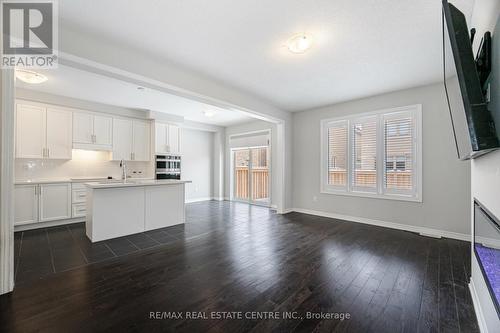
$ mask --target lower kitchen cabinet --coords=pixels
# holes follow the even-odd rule
[[[28,224],[38,222],[38,193],[39,185],[16,185],[14,192],[14,221],[15,225]]]
[[[51,184],[16,185],[14,201],[15,206],[14,213],[14,219],[15,225],[19,225],[40,222],[68,219],[72,217],[71,202],[71,183],[49,183]]]
[[[47,221],[71,218],[71,183],[55,183],[53,184],[40,184],[40,191],[39,202],[40,208],[40,221]]]

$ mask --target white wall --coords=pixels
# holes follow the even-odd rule
[[[224,172],[225,179],[224,183],[225,187],[225,198],[230,198],[230,189],[231,183],[230,179],[231,171],[231,160],[229,144],[229,137],[232,135],[257,131],[266,130],[271,130],[271,205],[276,206],[276,196],[272,193],[277,193],[278,179],[276,168],[276,162],[278,153],[277,142],[277,133],[276,124],[260,120],[256,120],[250,122],[233,126],[227,127],[225,131],[225,150],[225,174]]]
[[[492,212],[495,216],[500,217],[500,151],[496,151],[472,161],[471,166],[471,199],[476,198]],[[476,313],[480,313],[480,321],[483,331],[496,332],[500,326],[500,322],[476,259],[473,251],[472,253],[472,290],[475,291]],[[476,0],[474,6],[470,27],[475,27],[477,31],[474,47],[474,53],[478,49],[480,38],[486,30],[493,32],[495,25],[500,14],[500,1],[496,0]],[[500,43],[500,36],[493,36],[493,43]]]
[[[181,143],[182,147],[182,179],[191,180],[192,184],[186,184],[186,200],[190,201],[203,200],[201,199],[210,200],[213,196],[213,161],[214,133],[206,131],[193,130],[184,128],[182,131]]]
[[[381,95],[294,114],[293,167],[294,190],[293,197],[294,207],[304,209],[350,216],[363,219],[368,219],[396,223],[412,227],[436,229],[460,234],[464,237],[470,233],[469,217],[470,213],[470,164],[457,159],[449,114],[445,102],[444,87],[440,84],[430,85]],[[320,193],[320,120],[323,119],[413,104],[422,104],[423,138],[423,203],[379,199],[354,197]]]

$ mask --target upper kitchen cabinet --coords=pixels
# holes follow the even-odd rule
[[[178,126],[170,124],[155,122],[155,150],[157,154],[164,154],[168,153],[179,154],[181,153],[181,142],[180,138],[181,134],[181,130]]]
[[[97,115],[91,113],[81,112],[74,112],[73,119],[73,147],[77,148],[95,150],[112,150],[112,135],[113,121],[112,117]]]
[[[16,103],[16,158],[39,158],[62,159],[71,159],[72,155],[72,113],[69,111],[52,107],[47,108],[43,105],[24,103]]]
[[[112,154],[113,160],[132,160],[133,138],[133,122],[127,119],[115,118],[113,121],[113,147]]]
[[[151,126],[150,122],[146,121],[115,118],[113,121],[113,160],[142,161],[150,161],[151,157],[151,142]]]
[[[67,111],[54,108],[47,108],[46,115],[46,142],[48,158],[57,159],[72,159],[72,113]]]
[[[133,160],[138,161],[150,161],[151,157],[151,148],[150,150],[151,142],[151,123],[146,121],[133,120]]]

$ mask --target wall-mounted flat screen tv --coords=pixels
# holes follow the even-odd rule
[[[500,112],[497,105],[497,110],[489,110],[492,106],[488,105],[485,94],[481,85],[475,62],[468,28],[465,17],[460,11],[446,0],[443,0],[443,46],[444,82],[447,100],[454,134],[458,157],[463,160],[477,157],[491,151],[498,149],[500,146],[496,127],[500,128],[500,122],[495,127],[493,112]],[[492,70],[498,70],[498,62],[493,64]]]

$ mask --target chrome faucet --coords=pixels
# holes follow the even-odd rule
[[[125,181],[127,178],[126,165],[124,160],[122,159],[120,162],[120,166],[122,170],[122,172],[121,179]]]

